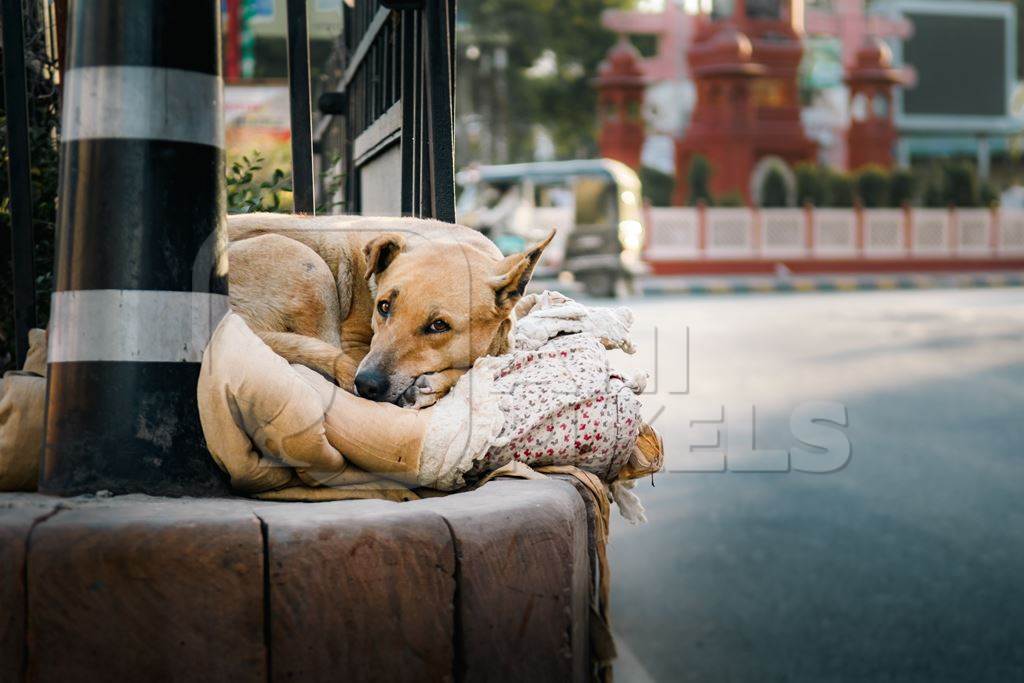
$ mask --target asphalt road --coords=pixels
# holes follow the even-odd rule
[[[651,298],[627,302],[637,311],[637,356],[614,355],[616,366],[653,369],[655,329],[658,341],[657,370],[644,405],[665,437],[670,471],[638,487],[651,521],[635,528],[616,518],[612,527],[613,618],[621,652],[615,673],[618,681],[1024,681],[1024,290],[1003,289]],[[799,445],[789,423],[795,410],[821,411],[812,401],[835,402],[846,408],[848,427],[824,426],[825,431],[852,447],[846,466],[828,473],[731,471],[748,447],[751,406],[756,413],[756,448],[783,451]],[[718,441],[721,447],[703,453],[703,463],[725,460],[728,472],[694,472],[693,448]],[[772,469],[780,462],[778,453],[753,460]],[[839,458],[834,448],[820,463],[834,467]]]

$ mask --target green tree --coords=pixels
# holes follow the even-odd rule
[[[708,205],[712,205],[713,203],[710,187],[710,182],[713,172],[711,165],[707,158],[699,154],[693,156],[687,176],[688,188],[688,197],[690,205],[695,205],[701,200]]]
[[[502,95],[507,107],[509,157],[511,161],[532,160],[534,125],[540,124],[547,128],[556,146],[556,155],[560,158],[596,156],[596,93],[590,81],[596,74],[598,66],[616,37],[600,25],[600,14],[604,9],[631,6],[630,0],[461,0],[459,4],[460,20],[465,20],[468,30],[459,43],[461,52],[476,38],[502,44],[508,56],[504,76],[507,92]],[[546,50],[550,50],[554,57],[554,72],[546,74],[528,72]],[[481,76],[480,88],[491,87],[495,78]]]
[[[856,176],[857,196],[864,207],[869,208],[880,208],[887,205],[889,193],[889,176],[885,169],[878,166],[868,166],[858,171]]]

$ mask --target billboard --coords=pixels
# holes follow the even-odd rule
[[[1020,126],[1010,117],[1010,100],[1016,77],[1016,7],[1011,3],[980,0],[939,2],[923,0],[883,0],[874,7],[888,14],[902,16],[913,24],[913,36],[893,46],[897,64],[913,66],[917,73],[916,86],[898,90],[895,105],[896,122],[901,131],[978,134],[996,134],[1009,132]]]
[[[905,16],[914,23],[915,33],[903,45],[903,59],[917,68],[918,84],[904,93],[904,113],[909,114],[939,114],[985,116],[1004,116],[1008,110],[1006,41],[1006,20],[998,17],[969,17],[909,12]]]

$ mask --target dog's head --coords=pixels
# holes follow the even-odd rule
[[[358,395],[378,401],[396,402],[420,375],[451,369],[468,369],[478,357],[506,352],[513,308],[522,296],[542,252],[554,235],[553,230],[544,240],[523,252],[499,259],[474,244],[449,240],[414,240],[397,233],[385,233],[371,240],[364,249],[367,278],[374,278],[376,284],[370,350],[359,366],[355,380]]]

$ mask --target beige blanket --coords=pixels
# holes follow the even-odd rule
[[[30,348],[22,371],[6,372],[0,386],[0,491],[30,491],[36,489],[42,451],[45,419],[46,367],[46,352],[47,338],[45,329],[32,329],[29,334]]]
[[[201,420],[208,448],[217,463],[230,477],[233,488],[241,493],[277,500],[333,500],[351,498],[380,498],[406,500],[418,497],[411,489],[420,486],[420,451],[431,411],[412,411],[360,399],[344,391],[308,368],[290,365],[262,342],[236,314],[230,313],[217,328],[205,352],[197,392]]]

